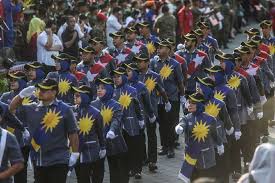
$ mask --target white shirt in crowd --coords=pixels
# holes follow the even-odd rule
[[[118,31],[123,27],[119,22],[116,16],[115,16],[111,14],[108,18],[106,24],[106,33],[107,41],[107,45],[109,48],[114,47],[112,40],[112,38],[108,35],[111,33],[117,32]]]
[[[59,51],[48,51],[45,47],[46,43],[47,45],[48,36],[46,32],[44,30],[37,38],[37,58],[38,62],[43,63],[50,66],[55,66],[55,62],[54,61],[51,57],[51,55],[58,55],[59,53]],[[62,48],[60,51],[64,50],[63,49],[63,46],[61,41],[57,35],[55,34],[53,34],[53,42],[52,47],[56,46],[60,46]]]

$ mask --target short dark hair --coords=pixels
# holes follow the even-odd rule
[[[119,7],[114,7],[112,13],[115,14],[113,13],[117,13],[122,10],[121,9],[120,7]]]
[[[164,5],[163,5],[162,9],[162,13],[166,13],[169,12],[169,8],[166,4]]]
[[[185,6],[188,6],[186,5],[191,4],[190,0],[185,0],[184,3]]]
[[[51,25],[56,25],[56,22],[53,20],[48,20],[46,23],[45,28],[51,28],[53,26]]]

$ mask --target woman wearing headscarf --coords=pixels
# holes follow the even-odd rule
[[[239,179],[238,183],[273,183],[275,179],[275,173],[274,175],[275,169],[275,146],[271,144],[267,143],[261,144],[263,145],[258,146],[254,154],[253,158],[249,167],[249,172],[245,174]]]

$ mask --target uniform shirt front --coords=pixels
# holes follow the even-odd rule
[[[8,132],[7,131],[7,136],[5,149],[4,152],[0,169],[0,173],[8,169],[9,166],[17,163],[23,163],[24,161],[20,148],[15,137],[15,136]],[[11,176],[10,178],[3,180],[0,181],[2,183],[11,183],[13,182]],[[0,129],[0,140],[3,132],[1,128]]]
[[[150,64],[151,69],[159,74],[160,74],[164,84],[164,88],[166,92],[169,99],[169,100],[174,101],[178,101],[179,99],[179,87],[178,89],[179,83],[183,82],[183,77],[180,65],[178,62],[171,58],[167,58],[169,59],[163,61],[161,60],[155,61],[157,60],[152,60],[151,65]]]
[[[59,100],[55,100],[53,103],[48,106],[44,106],[41,102],[39,103],[33,103],[29,105],[22,106],[25,120],[23,120],[28,122],[29,131],[32,138],[36,138],[37,132],[41,128],[38,138],[42,138],[42,133],[45,134],[44,139],[40,145],[40,149],[36,152],[32,147],[31,150],[31,156],[33,163],[37,166],[41,166],[45,167],[54,165],[59,164],[68,164],[69,156],[68,135],[77,132],[76,120],[72,110],[70,106]]]

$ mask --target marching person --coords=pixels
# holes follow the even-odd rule
[[[80,48],[79,51],[81,53],[81,57],[82,61],[79,63],[78,63],[77,67],[77,71],[83,72],[83,73],[87,74],[87,73],[90,69],[90,67],[96,63],[95,60],[95,51],[93,47],[89,46],[88,46],[84,48]]]
[[[222,140],[218,134],[217,136],[217,122],[215,118],[204,113],[205,108],[204,104],[205,100],[202,94],[195,93],[191,95],[190,94],[188,100],[187,109],[189,113],[182,118],[180,122],[175,128],[176,133],[180,134],[184,133],[186,140],[185,139],[186,144],[184,161],[178,175],[178,178],[186,182],[189,182],[201,177],[214,177],[214,168],[216,164],[215,155],[215,147],[217,147],[219,154],[224,154],[224,148],[222,142]]]
[[[114,99],[119,102],[122,108],[123,115],[122,119],[123,133],[124,138],[128,147],[128,162],[129,170],[131,175],[135,176],[135,179],[141,179],[142,164],[143,152],[143,148],[144,140],[142,134],[142,130],[144,129],[145,125],[144,119],[142,113],[142,109],[140,103],[138,99],[137,91],[133,86],[128,85],[127,80],[127,74],[125,68],[119,67],[112,72],[114,83],[116,87],[114,93]]]
[[[110,55],[115,59],[116,65],[117,67],[124,63],[131,63],[133,58],[134,54],[131,50],[131,49],[126,46],[124,42],[125,40],[125,35],[120,31],[112,33],[110,35],[113,39],[114,48],[109,48],[108,50]]]
[[[46,75],[42,68],[43,66],[38,62],[30,62],[32,63],[25,64],[24,67],[26,73],[27,79],[28,80],[27,85],[29,86],[33,85],[33,86],[41,82],[46,76]]]
[[[148,54],[148,52],[147,48],[142,42],[137,40],[137,29],[134,27],[126,27],[124,31],[126,35],[126,40],[125,45],[126,43],[126,47],[130,48],[131,50],[134,54],[138,54],[142,52],[142,53],[147,54]]]
[[[24,159],[21,153],[20,147],[17,141],[15,136],[6,130],[1,127],[0,128],[0,145],[1,143],[0,150],[1,154],[0,159],[0,178],[1,182],[6,183],[11,183],[13,182],[12,177],[19,172],[24,168]],[[4,111],[1,106],[0,109],[0,122],[1,124],[5,122],[3,118],[4,116]]]
[[[50,79],[46,79],[37,85],[39,89],[39,103],[32,103],[29,105],[22,106],[23,98],[31,96],[35,90],[35,86],[30,86],[22,90],[19,94],[14,97],[9,106],[10,111],[14,112],[21,106],[23,114],[31,135],[31,152],[30,150],[31,157],[34,167],[34,173],[35,181],[41,183],[46,183],[50,182],[55,183],[66,183],[68,168],[73,167],[79,158],[78,145],[79,139],[78,141],[77,127],[75,118],[71,109],[68,105],[61,101],[57,100],[58,86],[57,81]],[[72,150],[71,155],[69,150],[68,139]]]
[[[174,143],[176,138],[176,134],[174,132],[174,127],[178,121],[180,105],[184,105],[186,101],[184,94],[183,77],[180,64],[175,60],[170,57],[171,48],[171,44],[165,40],[158,43],[159,47],[158,48],[158,58],[151,59],[150,65],[151,69],[160,75],[163,81],[165,90],[172,107],[167,113],[164,101],[161,100],[159,103],[158,108],[160,131],[160,136],[162,148],[158,155],[167,155],[168,158],[174,158],[175,154],[174,153]]]
[[[160,99],[160,97],[162,97],[164,101],[165,105],[165,111],[168,112],[171,110],[171,104],[169,101],[164,88],[163,82],[160,76],[160,75],[153,71],[149,68],[150,60],[149,56],[145,54],[139,54],[134,57],[135,62],[136,61],[138,69],[139,69],[139,73],[138,77],[140,81],[144,83],[150,95],[150,100],[152,105],[153,111],[155,116],[158,117],[158,102]],[[157,168],[157,143],[156,126],[156,122],[152,122],[154,123],[146,123],[147,139],[147,147],[148,151],[146,154],[146,160],[148,156],[148,163],[149,171],[154,172]],[[146,120],[149,121],[148,117]]]
[[[106,137],[106,153],[109,167],[110,177],[110,183],[129,183],[127,151],[128,149],[122,134],[122,115],[123,117],[121,105],[113,99],[114,87],[113,82],[111,78],[99,78],[96,80],[97,88],[97,94],[98,98],[91,102],[91,105],[99,110],[101,115],[103,119],[103,127],[104,137]]]
[[[69,104],[73,104],[73,93],[71,89],[72,86],[78,86],[78,83],[76,77],[71,73],[70,72],[71,57],[69,55],[65,54],[61,54],[57,56],[53,56],[55,60],[56,66],[56,72],[52,72],[48,73],[47,77],[45,78],[49,79],[53,79],[58,82],[58,91],[57,89],[58,94],[57,96],[59,100],[61,100],[66,103]]]
[[[25,164],[24,169],[23,169],[14,176],[15,183],[19,182],[24,181],[22,182],[27,182],[27,163],[29,155],[30,147],[29,141],[30,135],[27,129],[27,124],[26,124],[22,115],[22,110],[18,109],[15,114],[18,118],[18,119],[22,121],[25,129],[22,133],[22,131],[19,127],[14,128],[8,125],[7,123],[6,129],[13,134],[14,134],[20,146],[22,155],[23,155]],[[2,102],[9,105],[13,98],[28,85],[25,79],[25,74],[20,71],[16,71],[18,72],[8,74],[9,83],[10,87],[10,91],[2,94],[1,99],[0,97],[1,102]],[[32,96],[28,98],[24,98],[23,103],[23,105],[27,105],[31,103],[34,98],[34,96]]]
[[[102,117],[99,110],[91,106],[90,104],[93,98],[90,86],[83,85],[79,87],[73,87],[74,93],[74,103],[75,105],[74,110],[76,113],[76,118],[78,122],[79,132],[79,148],[80,156],[79,161],[76,165],[75,169],[78,183],[102,183],[104,176],[104,162],[106,153],[105,138],[103,135],[103,124]]]

